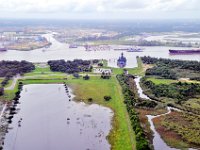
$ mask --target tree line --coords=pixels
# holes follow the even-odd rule
[[[48,61],[48,65],[50,66],[51,71],[60,72],[62,72],[72,74],[82,72],[91,72],[93,68],[92,65],[92,63],[97,63],[97,60],[93,60],[92,62],[88,60],[87,60],[76,59],[72,61],[58,60],[52,60]]]
[[[141,81],[142,83],[155,97],[160,98],[165,97],[169,98],[174,99],[177,104],[181,104],[182,101],[186,101],[190,99],[190,98],[194,98],[198,96],[200,92],[200,84],[195,83],[191,83],[183,82],[185,83],[180,82],[168,84],[160,84],[156,85],[156,84],[149,80],[146,80],[146,78],[143,78]]]
[[[22,60],[24,61],[0,61],[0,77],[12,77],[18,74],[22,74],[30,72],[35,69],[35,67],[33,63],[29,62]]]
[[[145,57],[141,57],[143,63],[148,64],[154,64],[155,66],[151,68],[147,69],[145,75],[149,75],[158,76],[168,79],[176,79],[180,77],[184,77],[186,73],[187,74],[186,76],[193,79],[199,79],[200,77],[199,72],[200,74],[200,62],[196,61],[192,61],[176,60],[160,58],[155,58],[147,56],[143,56]]]
[[[22,60],[24,61],[0,61],[0,77],[4,77],[4,79],[1,83],[0,92],[0,96],[4,95],[4,89],[3,87],[9,83],[7,82],[11,79],[10,78],[18,74],[22,74],[30,72],[35,69],[35,67],[33,63],[26,61]]]
[[[141,57],[141,58],[143,62],[143,63],[150,64],[156,64],[158,66],[165,66],[169,68],[173,68],[186,69],[195,71],[200,72],[200,62],[198,61],[190,61],[180,60],[176,60],[161,58],[156,58],[148,56],[143,56],[145,57]]]
[[[121,74],[123,75],[117,75],[117,78],[122,88],[123,96],[124,94],[124,102],[126,105],[126,107],[128,112],[132,127],[136,135],[136,149],[139,150],[149,150],[151,149],[148,142],[147,138],[140,124],[139,118],[134,108],[136,104],[137,98],[135,97],[137,97],[134,92],[130,90],[129,85],[129,78],[134,78],[134,76],[128,76]]]

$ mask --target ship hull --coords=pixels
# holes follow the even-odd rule
[[[7,48],[0,48],[0,51],[7,51]]]
[[[196,50],[171,50],[170,48],[169,52],[172,54],[194,54],[199,53],[200,55],[200,49]]]

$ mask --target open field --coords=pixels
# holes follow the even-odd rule
[[[159,78],[153,77],[148,77],[147,80],[151,81],[157,85],[160,84],[167,84],[176,83],[180,81],[181,82],[196,83],[200,83],[199,81],[191,80],[187,80],[182,78],[178,80],[166,79]]]
[[[151,81],[157,85],[160,84],[169,84],[173,83],[178,82],[178,80],[164,79],[160,79],[152,77],[148,77],[147,80]]]

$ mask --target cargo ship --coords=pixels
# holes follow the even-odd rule
[[[194,54],[199,53],[200,55],[200,49],[196,49],[186,50],[175,50],[169,49],[170,54]]]
[[[78,48],[78,46],[74,44],[70,44],[69,47],[70,48]]]

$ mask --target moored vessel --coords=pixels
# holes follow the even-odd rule
[[[7,51],[7,48],[5,47],[0,47],[0,51]]]
[[[172,54],[194,54],[199,53],[200,55],[200,49],[196,49],[186,50],[177,50],[169,49],[169,52]]]

